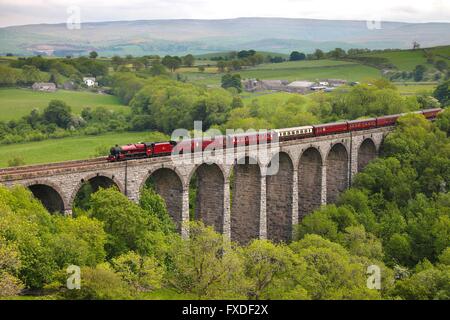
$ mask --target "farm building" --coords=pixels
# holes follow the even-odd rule
[[[327,82],[328,82],[329,86],[334,87],[342,86],[347,84],[348,83],[347,80],[341,79],[326,79],[328,80],[323,80]]]
[[[281,91],[285,91],[286,87],[286,86],[289,82],[285,80],[263,80],[251,79],[247,79],[242,81],[243,86],[246,91],[252,92],[270,90]]]
[[[98,84],[95,77],[83,77],[83,82],[84,82],[86,86],[90,87],[97,86]]]
[[[295,81],[290,83],[286,86],[287,90],[286,91],[299,93],[303,93],[309,90],[314,84],[314,82],[306,81]]]
[[[53,83],[49,83],[37,82],[32,85],[32,89],[35,91],[39,91],[54,92],[57,90],[56,85]]]

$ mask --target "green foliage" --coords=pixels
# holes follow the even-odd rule
[[[320,94],[313,97],[316,103],[312,108],[311,112],[325,121],[335,121],[339,119],[355,119],[368,116],[377,116],[400,113],[418,110],[420,106],[415,97],[404,97],[388,83],[384,81],[377,81],[371,86],[363,84],[354,86],[350,89],[339,89],[328,95]]]
[[[151,188],[145,187],[141,192],[139,203],[140,207],[144,210],[150,215],[157,218],[160,223],[159,229],[167,235],[176,231],[176,227],[174,223],[167,210],[165,202],[163,198],[159,195]]]
[[[78,290],[64,290],[62,294],[63,298],[72,300],[76,299],[85,300],[118,300],[129,299],[132,297],[132,293],[131,289],[118,273],[115,273],[108,264],[101,264],[95,267],[85,267],[81,268],[81,288]]]
[[[191,222],[189,226],[190,228],[190,236],[188,240],[175,239],[170,248],[169,257],[170,261],[168,273],[168,281],[171,287],[175,289],[179,292],[194,294],[197,298],[217,298],[221,299],[234,298],[243,298],[245,293],[245,283],[242,273],[242,263],[239,257],[227,241],[220,235],[213,231],[211,227],[204,227],[202,223],[196,222]]]
[[[226,89],[229,88],[234,88],[238,90],[238,92],[241,92],[242,90],[241,78],[239,74],[232,74],[228,73],[224,75],[223,74],[221,82],[221,86]]]
[[[44,111],[43,116],[46,121],[51,124],[55,124],[62,128],[67,128],[71,120],[71,109],[65,102],[58,100],[52,100]]]
[[[123,280],[138,291],[150,291],[161,288],[161,286],[164,274],[164,270],[158,263],[155,258],[147,256],[141,256],[131,251],[111,260],[111,264],[116,273],[121,276]]]
[[[17,277],[21,266],[20,253],[16,245],[12,243],[8,243],[3,237],[0,237],[0,297],[4,297],[17,295],[23,288],[23,284]]]
[[[303,262],[294,255],[290,248],[283,244],[274,244],[266,240],[254,240],[243,250],[243,254],[245,275],[248,279],[247,297],[250,299],[262,299],[279,298],[285,294],[303,298],[307,298],[307,294],[306,290],[300,290],[297,286],[292,290],[295,292],[288,292],[284,286],[289,283],[295,272],[300,272],[305,270]]]
[[[151,212],[150,206],[143,206],[147,209],[142,209],[139,205],[129,201],[127,197],[114,188],[101,189],[91,196],[89,215],[103,222],[107,237],[105,248],[108,258],[116,257],[129,251],[134,251],[142,255],[153,254],[157,256],[161,254],[160,250],[164,250],[165,244],[168,239],[164,236],[167,231],[167,226],[163,227],[157,216]],[[147,200],[148,203],[153,200]]]
[[[292,51],[294,52],[291,52],[289,60],[292,61],[297,61],[304,60],[306,59],[306,55],[303,53],[301,53],[297,51]]]
[[[413,71],[413,75],[414,79],[416,82],[421,81],[423,80],[425,72],[426,72],[426,67],[423,65],[417,65]]]
[[[193,129],[193,120],[203,120],[204,130],[207,130],[212,124],[222,124],[227,118],[228,112],[231,108],[233,101],[233,96],[225,90],[221,89],[213,89],[209,90],[185,83],[162,78],[154,78],[154,80],[141,89],[134,97],[131,103],[132,110],[136,116],[132,120],[134,129],[156,129],[170,134],[174,129],[178,128]]]
[[[104,248],[107,236],[103,229],[103,224],[96,220],[83,216],[71,219],[60,216],[52,216],[53,224],[53,229],[55,234],[49,242],[49,246],[53,252],[53,258],[56,264],[61,268],[67,267],[70,264],[95,267],[96,265],[104,260],[106,254]]]
[[[409,300],[448,300],[450,297],[450,267],[447,265],[439,265],[435,267],[433,266],[422,271],[416,273],[409,278],[398,281],[394,289],[392,290],[391,295],[400,297]]]
[[[25,165],[25,162],[21,156],[14,156],[8,160],[8,167],[12,167],[21,166]]]
[[[311,299],[380,299],[380,294],[375,290],[371,290],[367,288],[366,283],[367,275],[365,274],[367,265],[355,256],[350,254],[340,245],[324,239],[317,235],[306,235],[303,239],[292,243],[289,248],[306,262],[306,269],[300,283],[307,291]]]
[[[173,72],[180,67],[182,63],[182,59],[177,56],[173,56],[166,55],[161,61],[163,65]]]
[[[440,103],[444,106],[448,106],[450,103],[450,80],[448,80],[438,85],[435,90],[433,94],[435,98],[439,100]]]
[[[446,108],[445,110],[438,115],[436,122],[435,122],[437,127],[444,132],[446,132],[448,138],[450,135],[450,108]]]
[[[195,62],[195,57],[191,54],[189,54],[187,55],[182,58],[183,64],[189,67],[192,67],[193,66]]]
[[[44,284],[49,283],[53,280],[55,273],[62,267],[75,263],[94,265],[104,259],[104,251],[103,247],[105,236],[101,224],[97,221],[82,217],[70,220],[62,217],[50,215],[38,200],[34,199],[31,193],[23,187],[17,186],[9,190],[5,187],[0,187],[0,239],[4,239],[7,245],[17,249],[21,262],[17,272],[17,276],[23,284],[30,288],[42,288]]]

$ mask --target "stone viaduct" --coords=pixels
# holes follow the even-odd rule
[[[196,183],[195,219],[199,219],[235,241],[246,243],[254,238],[269,239],[275,241],[289,241],[292,235],[292,227],[304,216],[321,205],[335,202],[339,193],[349,186],[355,174],[377,155],[383,139],[392,128],[386,127],[347,133],[280,142],[278,148],[272,148],[263,156],[253,157],[256,146],[236,148],[230,163],[214,154],[196,154],[194,163],[174,161],[172,157],[152,158],[110,163],[105,160],[91,160],[5,169],[0,169],[0,183],[9,186],[20,184],[28,187],[36,197],[52,212],[63,212],[67,215],[71,215],[73,203],[83,184],[89,182],[93,188],[115,186],[133,201],[138,201],[142,189],[150,179],[156,191],[165,199],[169,213],[176,223],[182,235],[187,237],[189,230],[184,222],[189,221],[189,183]],[[269,175],[273,159],[278,159],[279,169]]]

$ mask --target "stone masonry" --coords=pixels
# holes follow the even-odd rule
[[[154,158],[112,163],[106,161],[90,164],[78,161],[74,166],[54,164],[36,166],[22,172],[13,168],[9,169],[0,169],[0,183],[9,186],[19,184],[28,187],[39,200],[52,212],[58,211],[70,216],[75,198],[84,183],[89,182],[97,188],[114,185],[131,200],[138,201],[142,188],[148,183],[154,184],[155,189],[165,200],[169,213],[177,224],[182,235],[187,237],[189,231],[186,223],[189,219],[189,186],[192,176],[196,175],[198,189],[196,203],[196,217],[233,240],[244,243],[256,238],[267,238],[277,241],[287,241],[291,238],[292,228],[305,215],[321,205],[336,201],[338,194],[351,184],[354,175],[376,156],[383,139],[392,128],[378,128],[362,131],[281,142],[278,149],[271,149],[269,155],[251,163],[235,163],[241,158],[252,159],[253,155],[252,150],[257,147],[241,148],[233,153],[231,163],[219,160],[213,164],[202,164],[205,160],[202,154],[196,154],[194,163],[180,163],[169,157]],[[279,171],[274,174],[268,174],[268,167],[273,157],[279,155]]]

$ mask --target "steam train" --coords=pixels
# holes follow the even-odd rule
[[[278,141],[285,141],[301,139],[318,136],[328,135],[395,125],[398,118],[405,114],[397,114],[372,118],[324,124],[271,130],[266,132],[244,133],[245,134],[228,135],[212,138],[206,138],[185,140],[178,142],[173,141],[161,142],[143,142],[121,146],[116,145],[110,149],[110,153],[107,159],[111,162],[143,158],[166,156],[173,153],[178,154],[185,152],[200,152],[208,148],[221,148],[253,145],[265,143],[270,143],[278,137]],[[417,111],[413,113],[423,114],[426,119],[433,121],[442,109],[436,108]],[[213,146],[217,143],[217,147]]]

